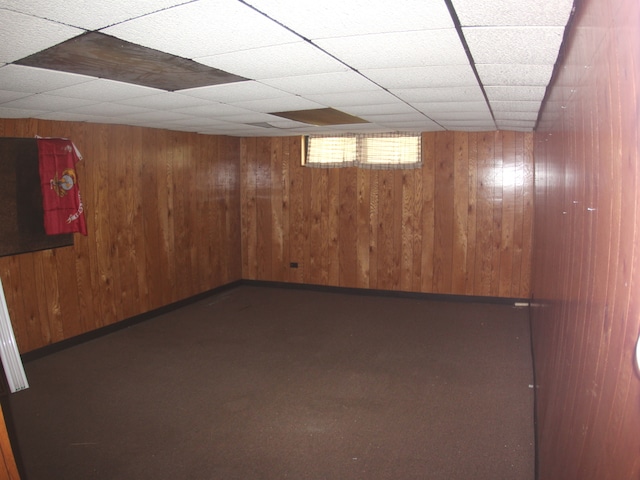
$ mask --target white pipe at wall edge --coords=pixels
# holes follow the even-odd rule
[[[0,280],[0,356],[7,380],[9,388],[12,393],[28,388],[29,386],[18,349],[7,306],[1,279]]]

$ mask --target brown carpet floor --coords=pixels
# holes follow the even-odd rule
[[[532,369],[527,311],[505,305],[449,302],[243,285],[120,331],[26,363],[30,389],[11,395],[9,402],[27,480],[150,479],[331,479],[534,480],[534,451]]]

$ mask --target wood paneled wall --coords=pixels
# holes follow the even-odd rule
[[[21,354],[125,319],[240,279],[239,139],[124,126],[30,120],[6,120],[0,120],[0,137],[62,136],[72,139],[84,157],[77,167],[81,192],[87,215],[88,236],[75,235],[75,246],[0,258],[0,272],[12,321]]]
[[[532,320],[537,388],[539,480],[615,480],[640,478],[640,378],[634,370],[634,350],[640,327],[640,213],[639,126],[640,46],[640,3],[636,0],[584,0],[577,3],[576,14],[557,77],[545,106],[535,141],[536,179],[535,205],[536,217],[533,288],[536,305],[533,309]]]
[[[2,408],[0,408],[0,479],[5,480],[19,480],[20,476],[6,426],[4,414]]]
[[[438,132],[423,134],[423,167],[415,170],[371,170],[354,168],[326,169],[301,167],[301,138],[246,138],[241,141],[242,278],[334,286],[449,294],[520,298],[529,296],[532,228],[533,184],[532,134],[512,132]],[[290,268],[290,262],[296,262],[299,268]]]

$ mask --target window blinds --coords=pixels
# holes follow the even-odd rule
[[[415,168],[421,166],[421,133],[388,133],[386,134],[370,134],[362,135],[358,134],[336,135],[312,135],[307,138],[305,165],[311,167],[344,167],[356,165],[365,168],[385,169],[404,168]]]

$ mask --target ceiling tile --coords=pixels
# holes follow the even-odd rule
[[[438,122],[461,121],[467,120],[474,121],[481,121],[493,123],[493,119],[490,112],[487,107],[486,111],[465,112],[457,111],[448,111],[430,112],[429,117]]]
[[[286,96],[286,92],[257,81],[244,81],[239,82],[189,89],[180,91],[181,94],[197,98],[213,101],[227,103],[257,100],[269,98],[276,98]]]
[[[504,120],[502,121],[496,121],[498,129],[505,130],[515,130],[532,131],[535,126],[535,121],[515,120]]]
[[[214,119],[226,115],[239,115],[252,112],[248,110],[234,106],[221,103],[209,103],[209,104],[181,109],[174,109],[173,111],[177,113],[182,113],[186,115],[202,116]]]
[[[497,101],[542,101],[545,95],[546,87],[540,86],[489,86],[484,89],[490,102]]]
[[[308,2],[297,0],[247,0],[247,2],[277,21],[286,25],[306,38],[314,39],[384,32],[394,32],[429,29],[453,28],[453,23],[445,3],[441,0],[403,0],[400,9],[396,3],[385,0],[350,0],[346,2],[342,0],[326,0],[314,2]]]
[[[477,85],[477,80],[473,71],[469,63],[464,65],[434,66],[422,67],[361,70],[362,74],[373,81],[387,88],[394,89],[403,89],[427,87],[447,87]]]
[[[301,39],[296,35],[236,0],[200,0],[124,22],[101,31],[137,44],[191,59],[265,46],[297,42]]]
[[[112,0],[87,7],[86,0],[55,2],[48,0],[3,0],[0,12],[4,27],[0,35],[0,116],[111,123],[234,135],[291,135],[319,131],[311,126],[273,117],[269,112],[305,110],[329,107],[376,123],[325,128],[330,132],[411,130],[495,130],[490,111],[443,0],[362,0],[310,2],[287,0]],[[499,128],[532,130],[549,81],[571,7],[572,0],[496,0],[490,5],[470,0],[452,0]],[[249,79],[235,84],[171,92],[88,76],[56,72],[16,65],[18,60],[81,34],[85,29],[104,33]],[[567,85],[567,91],[547,100],[561,102],[574,93]]]
[[[376,90],[377,86],[357,73],[349,71],[347,72],[341,72],[290,77],[264,80],[263,83],[293,94],[297,94],[307,96],[317,94],[325,94],[354,92],[372,90]]]
[[[463,28],[463,33],[469,47],[472,56],[476,64],[498,64],[505,63],[539,65],[555,65],[564,31],[563,27],[473,27],[471,28]]]
[[[322,73],[346,71],[348,67],[307,42],[300,42],[256,48],[212,56],[196,58],[197,62],[231,73],[255,80]]]
[[[110,0],[106,2],[92,2],[91,8],[87,8],[87,0],[66,0],[62,3],[48,0],[2,0],[3,7],[16,11],[48,19],[89,30],[95,30],[133,18],[141,16],[179,4],[184,3],[184,0],[137,0],[133,2],[129,0]]]
[[[87,32],[69,40],[19,60],[16,64],[73,73],[151,87],[167,91],[174,91],[208,85],[221,84],[246,80],[245,78],[230,74],[181,57],[145,47],[99,32]]]
[[[478,131],[476,130],[485,131],[491,131],[497,129],[493,121],[479,120],[444,120],[439,122],[443,127],[449,130],[463,131],[467,130],[472,131]]]
[[[378,122],[377,121],[376,125],[392,128],[399,131],[406,130],[433,131],[439,131],[443,130],[443,127],[437,123],[425,117],[425,119],[420,121],[398,121],[386,123]]]
[[[179,113],[172,111],[147,111],[137,113],[123,114],[123,118],[128,121],[161,122],[167,122],[176,121],[189,118],[189,115]]]
[[[373,104],[354,106],[347,106],[341,107],[341,110],[352,115],[358,116],[371,115],[401,114],[412,113],[416,112],[416,109],[406,103],[399,101],[393,103],[377,104]]]
[[[0,104],[8,102],[21,98],[27,97],[31,95],[30,93],[10,91],[8,90],[0,90]]]
[[[516,120],[531,121],[535,122],[538,116],[538,112],[519,112],[515,111],[509,112],[501,111],[503,112],[493,112],[497,122]]]
[[[479,86],[460,87],[414,88],[416,89],[392,89],[391,92],[397,95],[404,100],[408,102],[424,103],[433,102],[477,102],[484,101],[484,97]]]
[[[103,79],[97,79],[79,84],[66,87],[51,89],[50,93],[54,95],[75,98],[80,98],[96,100],[98,102],[117,101],[148,96],[157,95],[163,91],[158,89],[109,80]],[[78,77],[87,79],[91,77]],[[68,76],[73,74],[64,74]]]
[[[90,77],[29,67],[14,65],[10,64],[0,68],[0,84],[4,90],[32,93],[40,93],[70,86],[77,85],[91,81]]]
[[[419,112],[415,111],[411,113],[389,114],[377,114],[363,115],[359,117],[362,118],[370,122],[375,123],[403,122],[421,122],[425,121],[425,115]]]
[[[491,8],[487,8],[487,4],[476,0],[452,0],[453,5],[462,26],[511,26],[515,25],[544,26],[565,26],[567,22],[573,6],[573,0],[531,0],[527,1],[517,0],[492,0]]]
[[[3,26],[0,30],[0,62],[9,63],[45,49],[53,44],[58,43],[82,34],[82,30],[40,18],[30,16],[0,8],[0,22]]]
[[[541,104],[541,100],[537,101],[491,101],[491,106],[494,113],[501,112],[538,112],[540,108]]]
[[[106,117],[95,115],[91,115],[74,112],[64,111],[62,112],[45,112],[34,117],[36,118],[46,120],[66,121],[75,122],[107,123],[116,123],[122,120],[118,117]]]
[[[44,110],[40,111],[28,109],[6,108],[0,105],[0,118],[31,118],[35,117],[40,114],[49,113]]]
[[[392,94],[382,89],[370,89],[356,92],[338,93],[328,93],[306,94],[305,98],[330,107],[363,106],[375,104],[386,104],[398,102],[398,98]]]
[[[284,97],[261,99],[238,102],[230,102],[228,104],[241,108],[253,111],[266,113],[271,112],[281,111],[304,110],[317,108],[321,108],[324,106],[320,104],[295,95],[289,95]]]
[[[46,110],[56,110],[63,111],[78,107],[95,104],[96,102],[91,100],[73,99],[58,96],[43,94],[37,94],[31,96],[25,97],[3,104],[3,107],[23,109]]]
[[[315,41],[319,46],[352,67],[358,70],[409,67],[417,67],[433,65],[453,65],[468,64],[468,59],[455,29],[444,29],[442,30],[428,30],[354,36],[326,39]]]
[[[419,110],[428,114],[430,113],[445,112],[484,112],[489,113],[489,109],[487,103],[483,100],[481,101],[451,102],[452,101],[434,102],[419,102],[413,103],[413,106]]]
[[[249,113],[230,115],[223,115],[216,117],[219,119],[226,122],[247,124],[251,123],[268,122],[278,119],[278,117],[265,113],[255,112],[247,112]]]
[[[122,116],[132,114],[149,112],[150,110],[138,107],[124,105],[120,105],[112,103],[98,103],[100,104],[95,104],[68,109],[69,112],[82,114],[106,117]]]
[[[508,85],[512,86],[521,85],[537,85],[546,86],[550,81],[553,71],[553,64],[543,65],[503,64],[477,64],[476,67],[482,82],[484,86],[491,86]]]
[[[173,92],[165,92],[163,93],[150,95],[146,95],[142,97],[137,97],[124,99],[117,102],[124,105],[144,107],[150,109],[172,109],[193,107],[201,105],[204,100]]]

